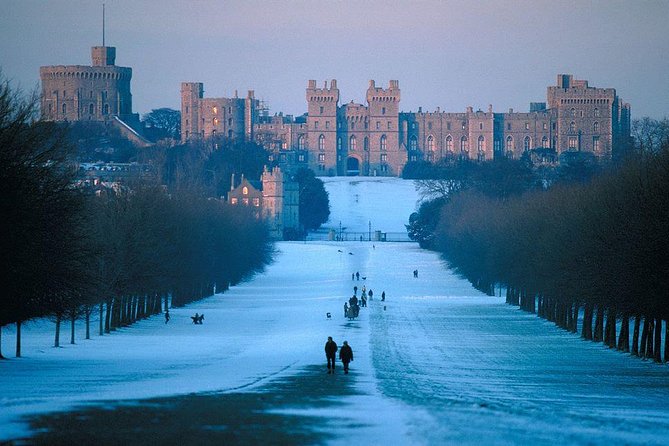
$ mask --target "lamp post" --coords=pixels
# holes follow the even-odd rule
[[[371,219],[368,224],[368,231],[369,231],[368,233],[369,237],[368,241],[371,241]]]

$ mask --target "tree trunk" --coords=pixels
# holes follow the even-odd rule
[[[655,344],[654,353],[654,361],[658,363],[662,363],[661,346],[662,332],[661,334],[662,328],[662,319],[657,318],[655,324],[655,339],[654,346]]]
[[[71,316],[71,333],[70,344],[75,344],[75,328],[76,314],[73,312]]]
[[[594,342],[602,342],[603,338],[603,326],[604,310],[602,306],[598,304],[596,315],[595,325],[595,329],[593,338]]]
[[[16,322],[16,358],[21,357],[21,332],[22,320],[21,322],[20,320]]]
[[[54,347],[60,347],[60,342],[59,344],[60,338],[60,332],[61,316],[57,314],[56,319],[56,329],[55,334]]]
[[[650,317],[647,318],[648,322],[648,331],[646,341],[647,348],[646,349],[646,353],[645,358],[654,358],[654,339],[653,335],[654,329],[654,318]]]
[[[99,304],[99,335],[103,337],[104,329],[104,309],[103,304],[101,301]]]
[[[584,309],[584,316],[582,330],[582,337],[587,340],[592,340],[592,328],[593,306],[591,303],[586,303]]]
[[[649,322],[647,317],[644,317],[643,326],[641,330],[640,352],[639,350],[639,352],[641,357],[645,359],[647,354],[647,348],[648,328]]]
[[[578,329],[578,317],[579,319],[580,306],[578,302],[574,302],[573,313],[572,326],[571,330],[573,333],[577,333]]]
[[[617,346],[617,349],[625,352],[629,352],[629,314],[623,314],[621,320],[621,328]]]
[[[641,317],[642,316],[638,315],[635,318],[635,322],[633,334],[631,354],[634,356],[639,356],[639,343],[640,325]]]
[[[87,306],[85,308],[85,338],[86,340],[90,340],[90,317],[92,309],[91,307]]]
[[[606,345],[610,348],[616,348],[616,312],[614,308],[610,308],[607,313],[607,322],[606,320],[607,328],[607,332],[606,336],[607,340]]]
[[[665,341],[664,356],[664,360],[665,362],[669,362],[669,320],[665,320]],[[2,358],[2,356],[0,353],[0,358]]]
[[[0,326],[0,360],[5,359],[6,359],[2,354],[2,326]]]
[[[108,299],[106,303],[105,327],[105,333],[110,333],[111,327],[111,312],[112,300]]]

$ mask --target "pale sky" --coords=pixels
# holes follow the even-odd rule
[[[306,112],[305,91],[308,79],[316,79],[321,87],[324,80],[337,79],[341,102],[364,102],[369,79],[387,87],[389,79],[399,79],[402,111],[435,110],[463,112],[468,105],[486,110],[491,103],[495,112],[527,111],[531,101],[546,101],[546,86],[555,84],[557,73],[571,73],[597,87],[611,87],[632,106],[632,117],[650,116],[657,119],[669,115],[669,0],[643,1],[603,0],[518,0],[512,1],[452,0],[397,1],[391,0],[324,1],[188,0],[106,0],[106,44],[117,48],[116,65],[132,67],[133,112],[145,113],[159,107],[180,108],[180,81],[203,81],[206,97],[232,96],[237,89],[242,97],[250,88],[274,111],[297,115]],[[41,65],[90,65],[90,47],[102,44],[102,0],[0,0],[0,66],[5,76],[27,89],[38,86]]]

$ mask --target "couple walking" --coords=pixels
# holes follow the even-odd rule
[[[338,348],[337,344],[333,341],[332,337],[328,337],[328,340],[325,345],[325,352],[327,360],[328,374],[334,373],[335,367],[336,355]],[[339,358],[343,364],[345,374],[348,374],[349,364],[353,359],[353,352],[347,341],[344,341],[343,345],[339,351]]]

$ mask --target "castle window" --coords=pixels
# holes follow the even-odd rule
[[[389,121],[387,123],[387,129],[390,130],[392,129],[392,123],[393,122]]]
[[[321,114],[323,114],[324,110],[324,107],[321,106],[319,112]]]
[[[233,131],[232,130],[228,130],[228,138],[232,139],[233,135]]]
[[[453,140],[450,134],[446,138],[446,147],[448,152],[453,152]]]
[[[298,149],[300,150],[304,150],[305,148],[305,137],[304,135],[300,135],[298,138]]]
[[[380,122],[378,121],[376,121],[376,130],[380,130]]]
[[[524,143],[523,148],[524,146],[524,151],[529,151],[531,147],[531,138],[528,136],[527,135],[524,139]]]
[[[467,152],[468,150],[468,141],[467,137],[463,136],[460,141],[460,148],[461,152]]]
[[[427,159],[429,162],[433,162],[434,160],[434,152],[428,152]]]
[[[256,198],[253,198],[253,204],[255,207],[259,207],[260,205],[260,200],[257,196]]]
[[[480,130],[483,130],[483,123],[480,123],[479,126]]]
[[[594,111],[594,117],[600,117],[600,112],[598,108],[595,108]]]
[[[351,121],[350,128],[351,126],[351,130],[354,130],[355,128],[355,122]]]
[[[89,94],[89,98],[92,99],[93,99],[93,91],[90,91]]]
[[[236,197],[232,197],[234,198],[231,198],[230,203],[233,205],[237,205],[238,203],[238,199]]]
[[[411,128],[414,129],[416,128],[416,123],[414,122],[411,123]]]
[[[511,123],[507,123],[507,131],[511,131],[512,129],[512,125]]]
[[[409,144],[409,148],[412,152],[413,151],[417,150],[417,140],[416,136],[412,136],[410,139]]]
[[[382,151],[386,151],[387,147],[387,140],[386,135],[382,135],[380,141],[380,150]]]
[[[594,133],[598,133],[599,131],[599,122],[594,122],[593,127],[593,131]]]
[[[427,140],[428,151],[434,151],[434,139],[432,135],[430,135]]]
[[[432,130],[432,122],[428,122],[428,130]]]
[[[386,108],[384,107],[382,107],[382,115],[385,115],[386,113]]]
[[[325,155],[324,153],[320,153],[318,156],[319,163],[320,162],[322,163],[325,162]]]
[[[485,139],[483,135],[479,136],[477,143],[477,148],[478,152],[483,152],[486,150]]]
[[[569,125],[569,132],[571,133],[575,133],[576,129],[576,125],[575,122],[572,121]]]
[[[281,145],[281,149],[283,150],[287,150],[288,147],[287,142],[283,141],[282,141]]]
[[[572,117],[576,117],[576,110],[575,108],[571,108],[570,113],[570,114]]]
[[[93,114],[94,112],[94,106],[95,105],[91,104],[89,106],[89,114]]]
[[[65,114],[66,114],[67,110],[67,108],[66,104],[62,104],[62,113]]]
[[[323,134],[322,133],[319,137],[318,144],[318,148],[320,151],[324,151],[325,149],[325,138]]]
[[[599,136],[594,136],[593,139],[593,151],[595,152],[599,152],[600,150],[600,140]]]
[[[305,160],[305,155],[303,154],[299,154],[298,157],[298,161],[300,162],[304,162]]]
[[[231,114],[231,107],[228,107],[228,114]]]
[[[216,129],[213,129],[212,132],[212,136],[215,136],[216,134]],[[215,145],[217,146],[217,144]],[[215,148],[217,149],[217,147]]]
[[[48,113],[51,114],[52,112],[52,105],[50,102],[48,105]]]
[[[466,129],[466,123],[464,120],[462,123],[462,128],[463,130]]]
[[[228,121],[228,126],[232,126],[233,121],[232,118],[229,118]]]
[[[319,128],[319,121],[315,121],[314,124],[314,128],[317,129]]]
[[[387,155],[386,153],[382,153],[380,156],[380,161],[383,162],[387,162]]]
[[[107,115],[108,113],[109,115],[109,104],[104,104],[103,110],[103,114]]]
[[[543,130],[547,130],[547,124],[545,121],[543,124]]]
[[[513,138],[512,136],[508,136],[506,139],[506,151],[512,151],[513,149]]]
[[[357,148],[357,141],[355,136],[353,135],[352,135],[349,140],[349,148],[351,151],[355,151]]]
[[[218,109],[215,105],[212,109],[213,114],[217,114],[218,113]]]
[[[342,150],[342,140],[340,136],[338,139],[337,137],[337,150],[340,151]]]
[[[244,186],[242,189],[242,194],[244,195],[248,195],[248,187]]]
[[[549,148],[549,141],[547,137],[545,136],[543,136],[542,139],[542,147],[545,148]]]
[[[526,122],[525,125],[525,129],[528,130],[529,130],[530,126],[529,123]]]
[[[63,98],[66,98],[66,90],[63,90],[63,95],[62,93]]]
[[[189,124],[189,120],[187,118],[185,121],[186,126],[190,125]]]
[[[186,106],[185,109],[185,113],[188,114],[189,112],[189,106]]]
[[[577,137],[573,136],[570,136],[568,139],[568,148],[571,150],[576,150],[577,148]]]
[[[330,128],[330,123],[331,122],[327,121],[325,123],[325,128],[328,129]]]
[[[368,137],[365,137],[363,141],[363,149],[364,151],[368,151],[369,149],[369,141]]]
[[[213,118],[212,122],[214,126],[218,126],[219,122],[218,118]]]
[[[447,122],[447,130],[451,130],[451,122]]]

